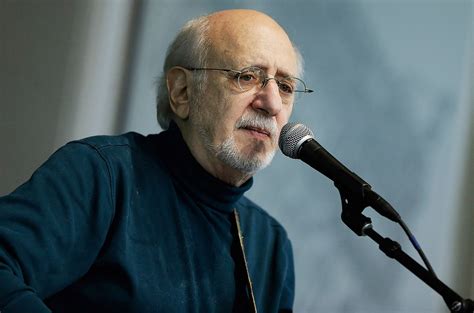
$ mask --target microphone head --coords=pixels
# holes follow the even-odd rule
[[[299,151],[301,146],[305,141],[314,137],[314,135],[310,129],[306,126],[300,123],[290,122],[283,126],[280,133],[279,140],[279,146],[282,152],[287,156],[295,159],[299,158]]]

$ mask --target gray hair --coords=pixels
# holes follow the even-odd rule
[[[158,122],[162,129],[167,129],[173,116],[169,103],[169,98],[166,80],[166,74],[173,66],[194,67],[206,67],[207,60],[211,45],[208,34],[209,28],[209,16],[202,16],[189,21],[184,25],[168,48],[161,77],[159,79],[157,87],[157,116]],[[204,89],[205,75],[204,71],[195,73],[195,87],[198,91]]]
[[[184,25],[168,48],[161,76],[158,81],[156,102],[157,112],[157,120],[162,129],[168,129],[170,122],[173,117],[173,113],[170,107],[166,74],[173,66],[194,67],[206,67],[211,44],[208,34],[209,30],[209,15],[205,15],[191,20]],[[194,87],[199,95],[205,89],[205,83],[206,71],[199,71],[194,74]],[[295,52],[297,65],[297,76],[303,76],[303,59],[301,54],[297,47],[292,43]]]

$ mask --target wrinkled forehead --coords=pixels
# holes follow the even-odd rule
[[[209,32],[209,36],[211,47],[209,63],[215,66],[227,66],[235,69],[239,69],[250,66],[257,66],[265,70],[272,75],[278,74],[282,76],[297,76],[297,56],[293,46],[285,31],[273,20],[266,15],[258,14],[238,14],[212,19],[211,20]]]

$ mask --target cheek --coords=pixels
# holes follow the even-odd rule
[[[228,123],[233,124],[230,126],[234,127],[236,123],[241,117],[245,115],[248,110],[251,110],[251,97],[244,97],[241,95],[234,97],[227,97],[226,101],[223,104],[224,111],[223,116]]]
[[[277,122],[280,127],[280,128],[284,126],[288,121],[290,117],[291,113],[291,108],[287,108],[289,109],[283,109],[279,114],[277,118]]]

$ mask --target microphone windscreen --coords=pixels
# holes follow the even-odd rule
[[[303,142],[309,139],[314,137],[314,135],[310,129],[306,126],[300,123],[290,122],[283,126],[280,133],[279,140],[279,146],[282,152],[287,156],[295,159],[299,158],[299,149]]]

